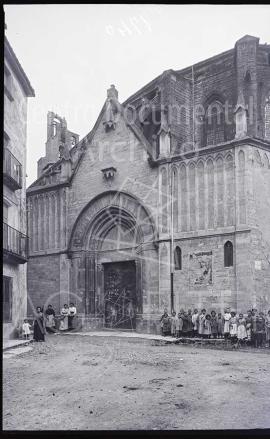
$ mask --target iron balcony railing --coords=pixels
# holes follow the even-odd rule
[[[28,255],[28,236],[22,233],[16,229],[3,222],[3,252],[12,262],[12,258],[16,263],[23,263],[27,261]]]
[[[8,148],[4,148],[4,161],[3,166],[4,182],[14,190],[21,189],[22,187],[22,166],[21,164],[11,152]]]

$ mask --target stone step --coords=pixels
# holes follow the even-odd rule
[[[94,331],[96,330],[88,331],[65,332],[61,335],[73,335],[95,337],[115,337],[120,338],[133,339],[150,340],[163,343],[173,343],[177,344],[181,343],[185,343],[216,344],[226,344],[231,342],[223,339],[204,339],[200,338],[184,337],[178,338],[170,336],[163,336],[158,334],[154,334],[133,332],[127,330],[123,331],[123,330],[120,331],[116,329],[111,330],[106,328],[102,329],[104,330]]]
[[[13,340],[6,339],[8,340],[3,340],[3,352],[8,350],[23,346],[27,346],[34,341],[32,340],[34,339],[25,340],[21,340],[17,339]]]

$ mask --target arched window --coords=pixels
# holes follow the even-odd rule
[[[52,133],[53,137],[55,137],[57,132],[57,124],[55,121],[53,124],[53,132]]]
[[[224,265],[225,267],[229,267],[233,266],[233,244],[229,241],[227,241],[224,246]]]
[[[225,141],[225,123],[224,110],[223,106],[221,102],[217,100],[211,102],[208,106],[206,110],[205,117],[205,144],[206,146],[219,144]]]
[[[246,83],[250,83],[251,81],[251,75],[249,71],[247,71],[245,75],[245,78],[244,79]]]
[[[270,93],[266,99],[265,104],[265,109],[264,113],[265,119],[265,138],[268,140],[270,140]]]
[[[249,132],[249,124],[252,124],[252,120],[249,120],[249,117],[255,109],[254,106],[253,92],[252,85],[252,80],[251,76],[250,71],[247,71],[244,78],[244,87],[243,91],[244,97],[244,101],[247,106],[247,110],[246,114],[247,118],[247,129]]]
[[[182,268],[182,254],[181,250],[179,246],[178,245],[175,249],[174,254],[174,258],[175,270],[181,270]]]

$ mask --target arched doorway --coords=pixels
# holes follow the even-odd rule
[[[69,255],[71,259],[80,258],[81,263],[81,279],[85,275],[85,284],[80,286],[80,291],[84,296],[84,311],[86,316],[93,317],[107,327],[126,329],[135,329],[137,321],[143,315],[143,288],[145,284],[145,266],[148,254],[152,258],[157,256],[154,222],[148,210],[135,197],[127,193],[110,191],[100,195],[91,201],[80,214],[73,228],[69,244]],[[82,272],[82,266],[86,272]]]

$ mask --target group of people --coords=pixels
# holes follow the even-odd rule
[[[25,339],[29,339],[32,327],[33,329],[33,339],[38,342],[42,342],[45,341],[45,333],[58,333],[56,322],[57,320],[55,311],[50,303],[44,313],[43,308],[37,306],[32,326],[26,318],[22,326],[23,335]],[[77,310],[73,302],[69,304],[64,304],[64,305],[60,312],[59,323],[59,331],[66,331],[74,329],[74,318],[77,313]]]
[[[209,313],[203,308],[200,313],[196,308],[193,312],[190,308],[187,312],[182,308],[177,316],[174,310],[170,317],[166,309],[160,320],[162,335],[170,335],[178,338],[183,337],[218,338],[230,339],[233,344],[242,345],[240,344],[248,343],[256,347],[260,348],[266,343],[266,347],[270,347],[270,310],[265,314],[255,309],[247,311],[246,315],[240,313],[237,315],[235,311],[231,311],[228,307],[224,313],[216,313],[214,310]]]

